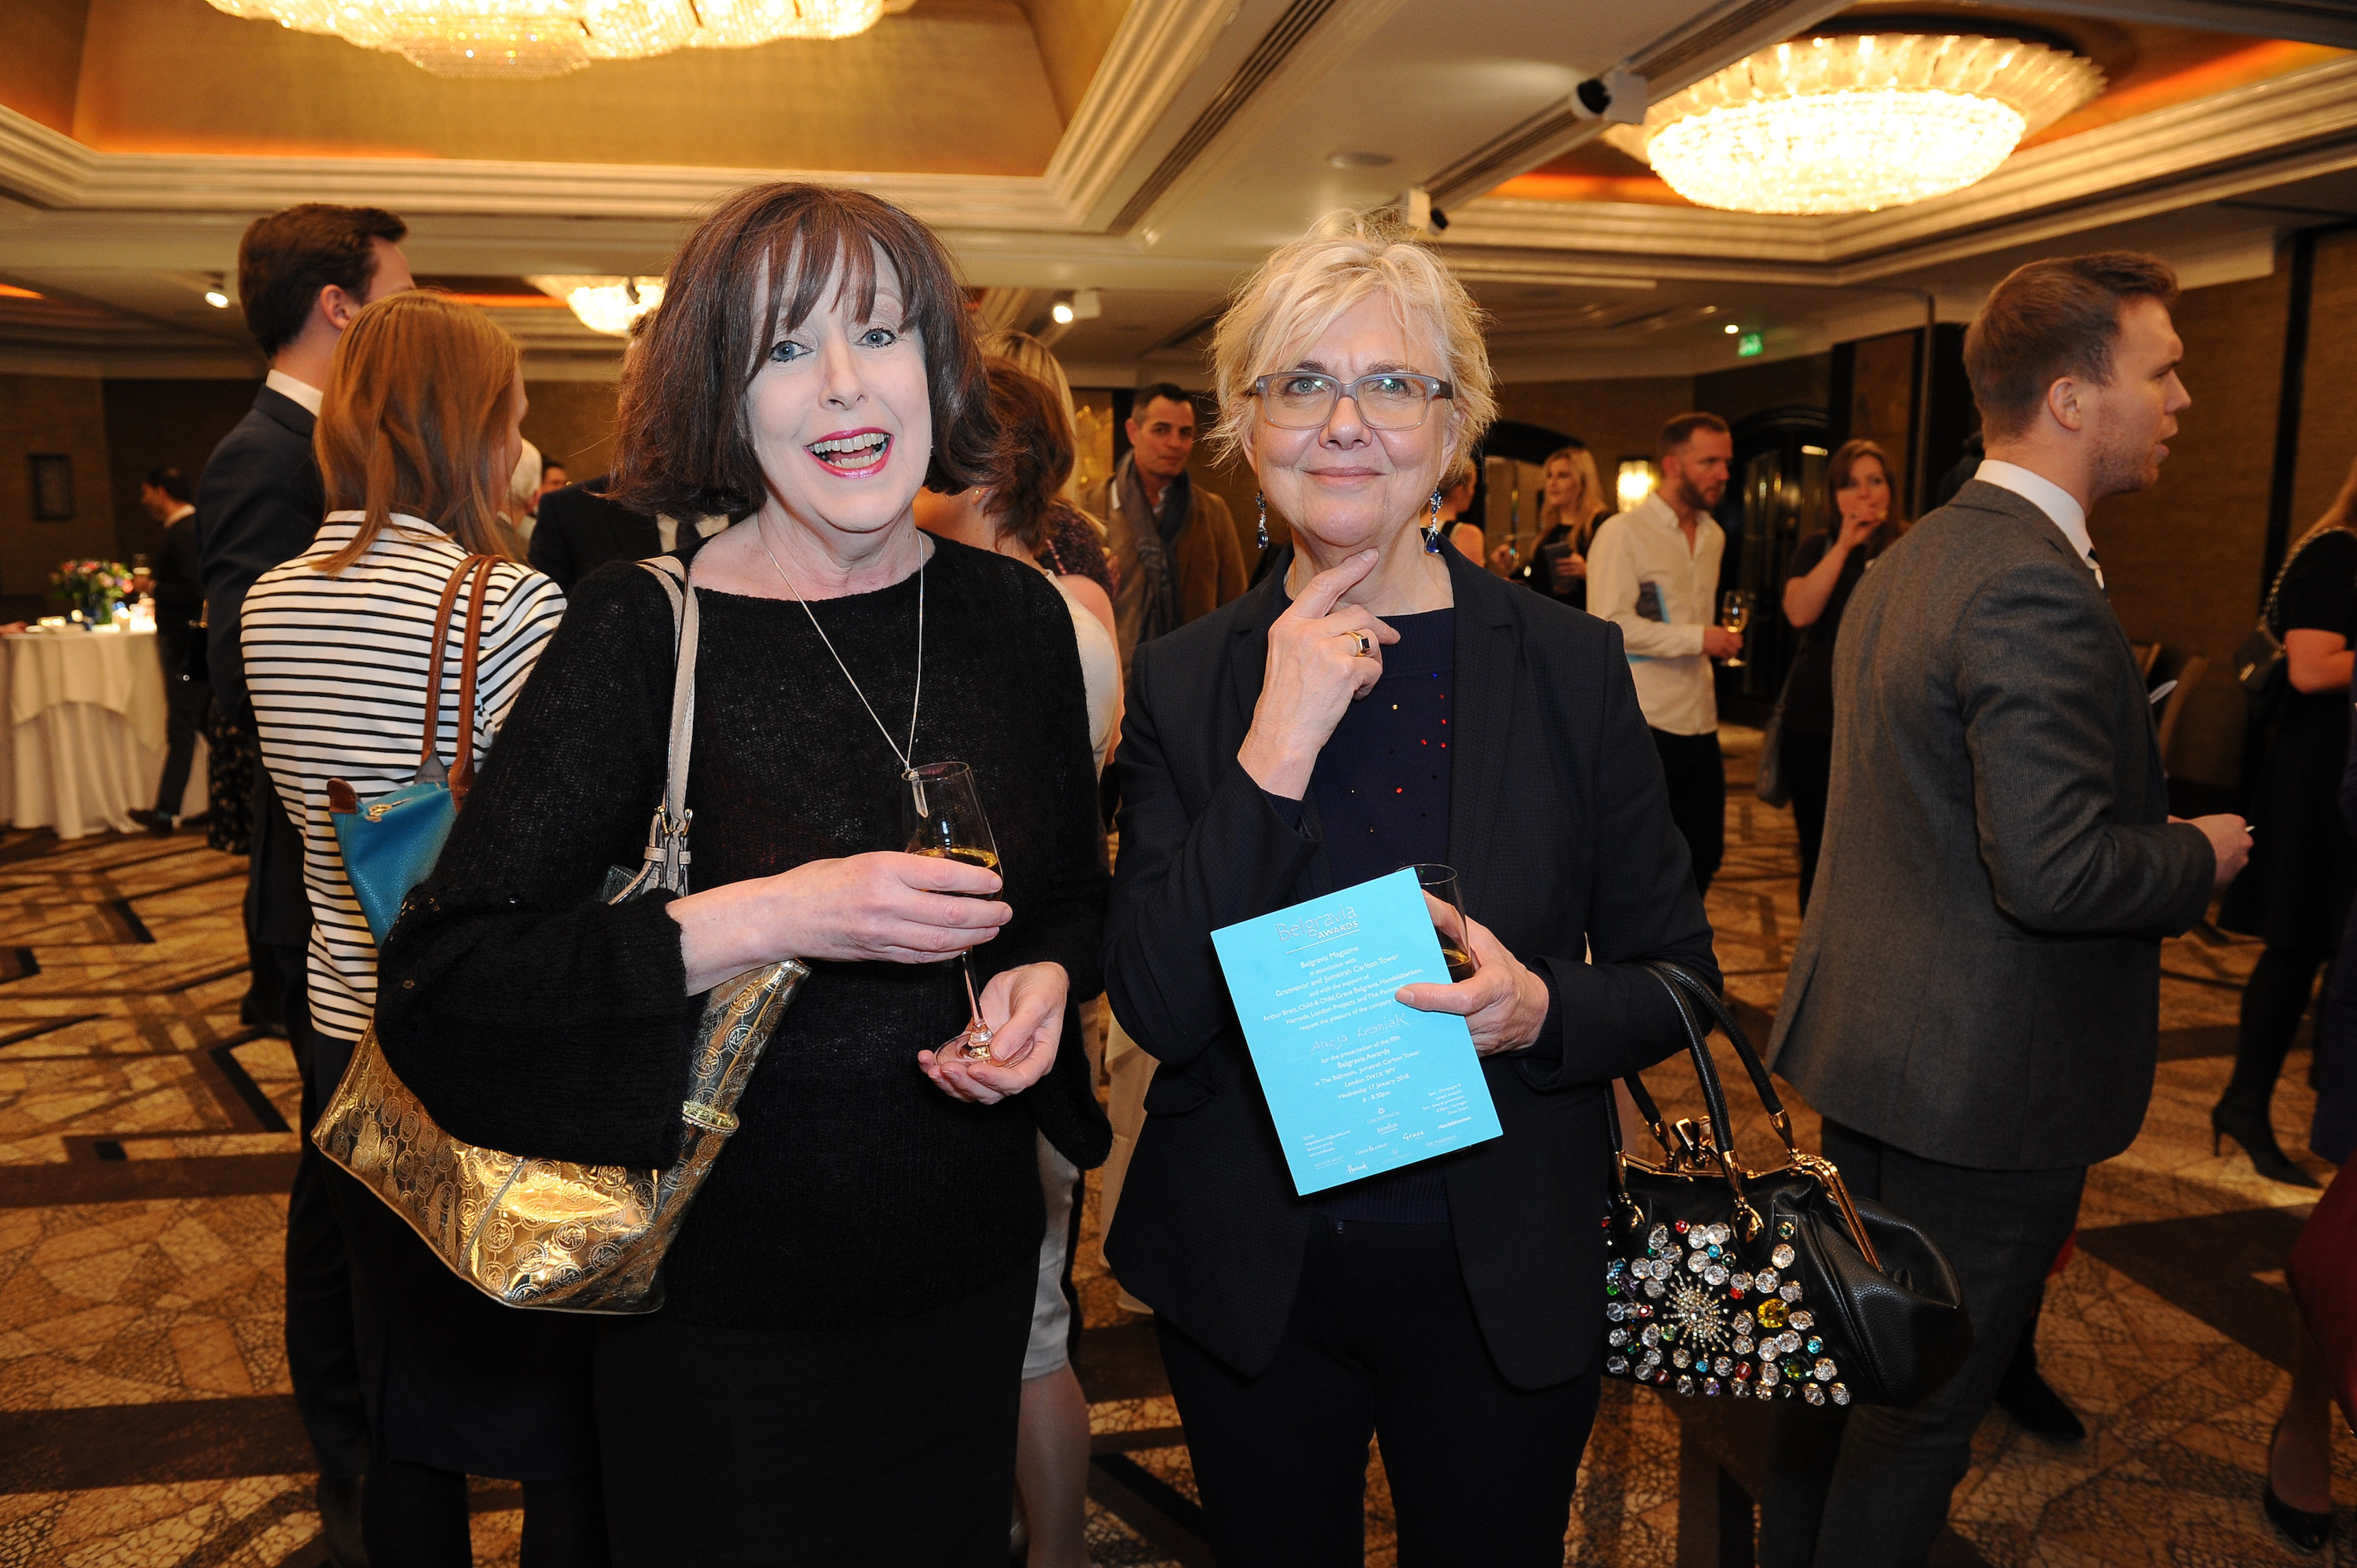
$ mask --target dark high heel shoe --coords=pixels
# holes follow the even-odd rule
[[[2319,1552],[2330,1542],[2333,1530],[2333,1516],[2330,1512],[2316,1513],[2298,1509],[2284,1501],[2276,1491],[2272,1473],[2276,1438],[2280,1434],[2282,1424],[2280,1418],[2270,1438],[2267,1452],[2267,1472],[2263,1493],[2263,1509],[2272,1524],[2295,1548],[2309,1552]]]
[[[2271,1180],[2287,1185],[2314,1189],[2322,1185],[2284,1154],[2265,1114],[2255,1114],[2221,1103],[2212,1110],[2213,1155],[2221,1152],[2222,1141],[2230,1138],[2244,1149],[2258,1174]]]

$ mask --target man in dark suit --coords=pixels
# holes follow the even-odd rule
[[[258,576],[307,549],[327,510],[323,483],[312,454],[312,436],[337,340],[364,305],[413,285],[399,243],[407,231],[401,219],[381,209],[305,204],[256,220],[240,242],[238,278],[242,307],[271,369],[252,409],[215,449],[197,488],[197,537],[210,624],[209,658],[215,704],[258,755],[258,740],[239,646],[242,598]],[[358,1488],[370,1459],[369,1435],[361,1404],[345,1256],[317,1155],[306,1135],[288,1210],[286,1326],[290,1380],[321,1466],[319,1501],[331,1552],[339,1563],[359,1562]],[[307,1039],[305,972],[311,922],[302,870],[302,838],[265,771],[256,766],[246,920],[259,993],[270,989],[264,965],[274,966],[278,995],[265,1004],[297,1042]],[[319,1082],[307,1053],[297,1049],[306,1134],[334,1084]]]
[[[2084,520],[2095,501],[2151,485],[2189,398],[2176,372],[2182,348],[2169,320],[2175,274],[2151,256],[2112,252],[2030,263],[2000,284],[1965,338],[1966,361],[1989,456],[1954,498],[1883,554],[1849,603],[1835,656],[1835,733],[1828,826],[1814,897],[1782,1001],[1770,1059],[1824,1116],[1824,1146],[1852,1188],[1923,1227],[1953,1263],[1977,1338],[1971,1359],[1946,1386],[1914,1408],[1857,1410],[1841,1431],[1805,1409],[1790,1421],[1762,1509],[1762,1564],[1921,1564],[1970,1462],[1970,1444],[2076,1213],[2087,1165],[2126,1150],[2143,1122],[2155,1073],[2160,940],[2188,928],[2244,864],[2251,842],[2240,818],[2171,819],[2146,687],[2110,605]]]
[[[210,686],[201,663],[191,666],[191,644],[203,635],[199,628],[204,607],[197,549],[192,486],[178,468],[166,467],[151,470],[142,486],[141,506],[165,528],[151,575],[157,650],[167,705],[167,756],[153,812],[138,814],[155,833],[169,833],[177,824],[193,766],[195,741],[204,725],[210,701]]]
[[[706,521],[725,525],[726,519],[705,520],[683,530],[669,517],[657,517],[631,510],[606,498],[611,476],[603,475],[543,495],[529,550],[529,563],[570,594],[579,580],[608,562],[646,560],[684,544],[690,557],[707,533]]]

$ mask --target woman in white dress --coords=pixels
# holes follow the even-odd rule
[[[1071,609],[1085,687],[1091,741],[1100,772],[1107,765],[1118,733],[1122,690],[1109,585],[1094,527],[1060,496],[1074,462],[1074,437],[1067,405],[1052,388],[1005,358],[987,360],[990,413],[1004,446],[994,482],[951,495],[920,491],[916,522],[928,532],[1034,564],[1055,584]],[[1072,1307],[1064,1289],[1080,1172],[1042,1136],[1038,1145],[1048,1217],[1040,1254],[1031,1339],[1026,1354],[1017,1475],[1022,1521],[1028,1534],[1027,1568],[1089,1568],[1082,1533],[1089,1446],[1088,1405],[1068,1359]]]

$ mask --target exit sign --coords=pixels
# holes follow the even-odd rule
[[[1737,349],[1738,357],[1755,357],[1762,353],[1764,348],[1762,334],[1756,332],[1745,332],[1738,337]]]

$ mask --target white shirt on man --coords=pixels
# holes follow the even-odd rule
[[[303,406],[316,418],[319,414],[324,400],[323,390],[274,367],[265,376],[265,386]]]
[[[2093,549],[2085,510],[2066,489],[2028,468],[1994,458],[1985,458],[1975,472],[1974,478],[2008,490],[2030,501],[2049,516],[2095,575],[2099,589],[2104,586],[2103,573]]]
[[[193,515],[196,510],[194,506],[188,503],[176,501],[170,512],[163,521],[163,527],[167,529],[178,522],[183,519]]]
[[[1703,650],[1703,628],[1715,623],[1724,533],[1707,516],[1699,522],[1691,546],[1673,508],[1657,491],[1635,508],[1609,519],[1599,527],[1587,555],[1587,608],[1620,627],[1641,711],[1649,726],[1670,734],[1691,736],[1715,733],[1717,727],[1713,671]]]

